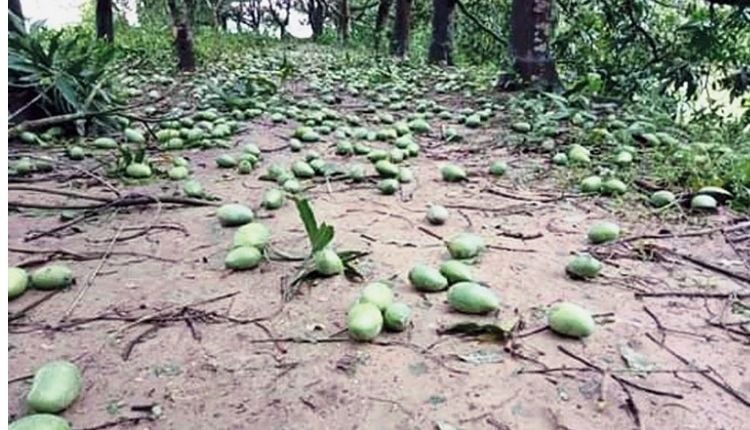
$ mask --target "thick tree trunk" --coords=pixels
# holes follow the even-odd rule
[[[456,0],[433,0],[432,29],[432,39],[428,54],[428,62],[436,64],[443,64],[452,65],[453,61],[451,52],[452,46],[452,15],[456,4]]]
[[[177,4],[178,0],[168,0],[168,4],[172,18],[174,27],[175,47],[178,57],[178,66],[181,71],[193,71],[195,68],[195,60],[192,43],[192,37],[183,3]]]
[[[412,0],[396,0],[396,13],[394,22],[393,35],[392,54],[399,57],[404,57],[408,51],[411,8]]]
[[[552,30],[552,0],[513,0],[510,21],[511,30],[510,45],[514,69],[526,84],[542,85],[546,89],[554,88],[560,85],[553,56],[550,50],[550,38]]]
[[[114,38],[113,13],[112,0],[97,0],[96,5],[96,27],[97,37],[101,39],[106,39],[109,43],[113,42]]]
[[[386,22],[388,15],[390,9],[392,4],[392,0],[380,0],[376,16],[375,30],[375,51],[380,51],[381,34]]]
[[[350,22],[350,11],[349,0],[340,0],[340,14],[339,31],[341,40],[344,42],[348,41]]]

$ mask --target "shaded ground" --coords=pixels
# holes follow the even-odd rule
[[[493,142],[502,141],[505,121],[501,116],[486,130],[466,131],[465,143],[445,143],[434,137],[418,138],[425,153],[407,162],[418,180],[397,196],[380,196],[371,184],[317,183],[309,193],[318,218],[335,225],[337,248],[371,251],[360,263],[367,281],[394,277],[397,299],[414,307],[414,325],[406,333],[381,335],[375,344],[359,344],[349,341],[342,332],[347,308],[363,284],[347,281],[343,276],[318,281],[306,287],[291,302],[282,302],[281,291],[298,270],[295,262],[268,261],[254,271],[231,273],[222,268],[234,229],[220,227],[210,207],[121,208],[58,234],[24,242],[31,230],[47,230],[61,224],[57,216],[43,216],[37,209],[10,213],[10,266],[49,255],[41,250],[99,253],[86,260],[70,262],[78,283],[10,322],[9,378],[26,376],[43,362],[59,358],[75,359],[84,369],[84,394],[64,415],[78,430],[111,423],[113,428],[204,429],[412,429],[440,425],[467,429],[742,428],[750,417],[750,407],[738,398],[750,399],[747,333],[740,324],[750,273],[747,253],[749,226],[746,221],[730,214],[678,219],[667,226],[633,198],[631,202],[565,195],[550,166],[531,157],[510,154]],[[498,292],[504,305],[496,318],[504,321],[519,317],[524,322],[513,341],[492,343],[438,334],[438,328],[468,320],[492,322],[496,316],[468,317],[448,310],[444,293],[421,295],[406,283],[407,270],[420,261],[435,266],[448,255],[439,238],[472,229],[492,246],[477,265],[478,277]],[[273,126],[262,119],[249,124],[234,150],[183,151],[191,161],[195,178],[223,200],[258,206],[264,189],[271,185],[257,179],[272,161],[288,164],[299,157],[283,148],[295,123]],[[630,239],[642,235],[703,231],[703,235],[625,241],[593,251],[608,262],[602,276],[589,283],[571,280],[563,272],[571,254],[588,248],[584,233],[595,220],[616,220]],[[576,302],[600,315],[598,331],[585,341],[565,340],[539,328],[544,326],[543,308],[560,299]],[[303,254],[306,238],[292,202],[273,212],[256,210],[273,232],[273,246],[291,253]],[[256,142],[265,151],[261,167],[248,176],[215,168],[214,158],[226,152],[239,152],[243,143]],[[112,196],[100,183],[64,165],[49,179],[32,185]],[[446,184],[439,179],[439,165],[447,158],[466,167],[473,175],[467,184]],[[451,210],[451,218],[443,227],[427,226],[423,213],[429,203],[443,204]],[[10,200],[70,204],[79,200],[10,189]],[[23,398],[28,389],[28,379],[12,382],[8,388],[12,415],[24,414]],[[178,193],[179,184],[165,181],[126,190],[160,196]],[[649,361],[651,372],[629,372],[622,352],[634,351]],[[484,173],[493,158],[510,161],[510,174],[496,181]],[[11,315],[46,295],[32,290],[10,304]],[[60,321],[94,272],[96,278],[72,310],[67,323]],[[680,292],[699,297],[636,297],[638,293]],[[314,145],[328,159],[343,161],[326,142]],[[100,257],[122,226],[119,239],[141,232],[132,239],[116,241],[103,264]],[[703,262],[737,275],[734,278],[700,265]],[[604,376],[572,356],[578,357],[606,371]],[[736,398],[706,377],[735,390]],[[205,305],[200,302],[228,294],[232,295]],[[633,384],[624,386],[611,376],[618,376]],[[80,165],[95,170],[95,162]]]

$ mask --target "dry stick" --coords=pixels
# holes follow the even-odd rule
[[[8,380],[8,384],[10,384],[30,379],[32,379],[35,375],[34,373],[31,373],[27,374],[15,377]]]
[[[109,257],[115,243],[123,230],[122,225],[115,234],[101,258],[98,265],[88,278],[86,282],[68,308],[64,312],[59,321],[62,322],[66,320],[92,285],[94,280]]]
[[[38,231],[24,238],[24,241],[27,242],[33,241],[40,238],[48,236],[63,230],[79,223],[98,214],[101,210],[94,210],[92,211],[87,211],[71,220],[55,227],[47,230],[42,231]]]
[[[141,333],[128,343],[122,353],[121,356],[124,361],[128,361],[133,350],[137,344],[143,341],[146,337],[155,332],[159,330],[162,326],[159,324],[154,324],[143,332]]]
[[[523,201],[545,203],[549,203],[562,200],[566,198],[577,197],[576,195],[561,194],[560,196],[540,198],[529,197],[512,194],[504,191],[491,188],[486,188],[482,190],[482,191],[510,199]]]
[[[665,396],[680,399],[685,398],[681,394],[677,394],[654,389],[636,384],[628,380],[618,376],[609,374],[611,377],[617,381],[625,384],[631,387],[648,393],[660,396]],[[563,345],[558,345],[558,350],[572,358],[604,374],[604,369],[577,355],[567,349]]]
[[[657,326],[657,327],[662,334],[662,337],[666,335],[666,332],[670,332],[704,339],[704,340],[708,341],[712,340],[712,336],[707,336],[694,333],[687,331],[676,329],[668,328],[662,324],[662,323],[654,313],[647,307],[643,306],[644,311],[650,316]]]
[[[627,368],[623,368],[621,369],[613,369],[609,370],[610,373],[637,374],[659,374],[666,373],[670,374],[681,373],[703,373],[710,371],[707,369],[694,369],[690,368],[684,369],[661,369],[639,370],[635,370]],[[573,372],[600,372],[596,369],[591,367],[564,367],[541,369],[523,369],[517,372],[517,374],[537,374]]]
[[[742,222],[731,226],[723,226],[687,232],[672,234],[647,234],[628,237],[612,243],[623,242],[630,242],[643,239],[668,239],[688,237],[693,237],[711,234],[713,233],[720,232],[726,233],[739,230],[746,228],[750,228],[750,222]]]
[[[146,321],[159,316],[170,310],[182,307],[191,307],[208,304],[214,302],[226,299],[235,296],[241,292],[239,290],[211,298],[183,304],[176,304],[168,306],[158,311],[148,315],[146,315],[116,330],[113,335],[115,338],[125,331]]]
[[[637,298],[690,298],[719,299],[725,299],[735,297],[739,299],[745,299],[750,298],[750,293],[713,293],[691,292],[638,292],[633,294]]]
[[[112,200],[106,197],[102,197],[76,192],[31,186],[23,185],[8,185],[8,191],[26,191],[57,195],[101,202],[108,202]]]
[[[39,299],[31,303],[20,310],[8,316],[9,322],[14,320],[19,319],[25,316],[27,312],[33,309],[51,298],[55,295],[61,292],[63,290],[57,290],[50,292]]]
[[[741,394],[731,387],[715,378],[710,373],[702,373],[703,376],[715,385],[739,401],[747,407],[750,407],[750,400],[744,398]],[[670,348],[663,342],[659,342],[654,336],[647,332],[645,336],[668,352],[684,364],[688,366],[693,366],[691,361],[682,356]],[[710,369],[716,374],[721,377],[715,370]]]
[[[722,274],[726,276],[745,283],[750,284],[750,277],[736,273],[688,255],[675,251],[671,249],[657,246],[654,246],[650,248],[679,257],[700,267]]]
[[[116,196],[120,197],[120,191],[109,182],[105,180],[105,179],[89,170],[81,168],[77,166],[73,166],[77,171],[92,178],[96,180],[106,188],[113,192]]]

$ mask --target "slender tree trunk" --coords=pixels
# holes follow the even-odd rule
[[[312,29],[312,33],[313,40],[317,40],[322,34],[324,29],[325,13],[325,5],[319,0],[309,0],[308,7],[308,19],[310,23]]]
[[[349,34],[350,18],[350,9],[348,0],[340,0],[340,20],[339,27],[340,37],[343,42],[347,42]]]
[[[177,4],[178,0],[168,0],[168,4],[174,27],[175,47],[178,57],[178,66],[181,71],[193,71],[195,68],[195,60],[192,42],[192,37],[186,14],[183,3]]]
[[[432,39],[428,54],[428,62],[436,64],[443,64],[452,65],[453,61],[451,52],[452,48],[452,15],[456,4],[456,0],[433,0],[432,29]]]
[[[390,9],[392,4],[392,0],[380,0],[378,8],[376,17],[375,30],[375,45],[374,47],[376,52],[380,50],[381,34],[386,22],[388,15]]]
[[[525,83],[541,84],[544,88],[554,88],[560,85],[553,56],[550,50],[550,38],[552,30],[552,0],[513,0],[510,21],[511,30],[510,45],[514,69]]]
[[[396,0],[396,12],[393,31],[393,37],[392,54],[399,57],[404,57],[408,50],[411,7],[412,0]]]
[[[96,24],[97,38],[104,39],[111,43],[114,41],[113,10],[112,0],[97,0],[96,5]]]

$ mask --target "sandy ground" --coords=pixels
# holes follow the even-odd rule
[[[445,143],[434,137],[419,138],[424,154],[407,161],[418,179],[394,196],[379,195],[373,183],[319,182],[308,192],[318,218],[335,226],[337,249],[370,251],[359,263],[365,282],[352,282],[341,276],[306,284],[290,302],[283,302],[281,293],[298,270],[299,262],[269,260],[253,271],[230,273],[222,265],[235,229],[220,227],[212,207],[165,205],[112,210],[49,236],[24,242],[32,230],[47,230],[62,223],[56,213],[28,209],[10,212],[10,266],[22,263],[33,269],[46,255],[58,260],[71,256],[41,251],[64,250],[90,257],[66,262],[76,273],[77,283],[10,322],[8,378],[23,378],[48,359],[72,359],[84,369],[84,393],[64,415],[78,429],[107,428],[166,429],[590,429],[743,429],[750,418],[750,407],[737,398],[750,399],[749,336],[743,328],[740,301],[750,292],[746,219],[727,213],[662,221],[632,197],[624,201],[566,195],[553,170],[540,157],[512,154],[502,146],[505,121],[500,115],[485,129],[467,131],[464,143]],[[295,123],[276,126],[258,119],[239,137],[234,150],[183,151],[204,188],[223,199],[258,207],[268,183],[257,179],[271,162],[289,163],[302,156],[279,149]],[[436,266],[448,256],[441,240],[461,231],[476,231],[491,245],[474,269],[481,279],[501,296],[502,309],[496,314],[476,318],[449,311],[444,293],[422,294],[410,287],[405,276],[417,262]],[[385,333],[371,344],[352,343],[343,332],[346,310],[366,281],[393,278],[397,298],[414,308],[413,327],[400,334]],[[598,249],[606,264],[601,276],[590,282],[571,280],[563,273],[571,254],[587,249],[585,230],[596,220],[618,221],[627,237],[717,229],[713,233],[687,237],[633,240]],[[575,301],[599,315],[597,332],[583,341],[563,339],[544,329],[544,307],[560,300]],[[273,232],[272,246],[290,253],[305,254],[306,238],[292,201],[277,211],[256,210]],[[523,322],[510,341],[483,341],[439,334],[439,329],[461,321],[493,322],[517,319]],[[216,168],[213,159],[224,152],[239,153],[242,144],[253,141],[265,151],[262,166],[247,177]],[[33,186],[112,196],[98,181],[78,174],[69,164]],[[448,158],[472,172],[468,183],[446,184],[439,179],[439,166]],[[9,410],[15,417],[25,413],[24,398],[30,383],[28,377],[9,384]],[[68,205],[81,200],[11,189],[9,200]],[[448,205],[452,215],[444,226],[429,226],[423,218],[429,203]],[[145,186],[122,190],[168,196],[177,193],[180,184],[164,180]],[[622,351],[633,351],[649,363],[650,372],[633,373],[623,359]],[[494,180],[484,172],[495,158],[511,162],[507,176]],[[33,290],[9,304],[12,315],[48,293]],[[331,137],[313,146],[329,159],[345,164],[345,158],[334,155]],[[707,295],[690,297],[638,297],[639,292]],[[734,278],[699,265],[701,261],[738,275]],[[116,241],[102,263],[114,234],[123,227],[120,237],[138,236]],[[719,226],[741,226],[745,225],[723,235]],[[89,289],[63,319],[83,288]],[[96,163],[90,159],[78,165],[93,169]],[[209,304],[200,302],[229,294]]]

